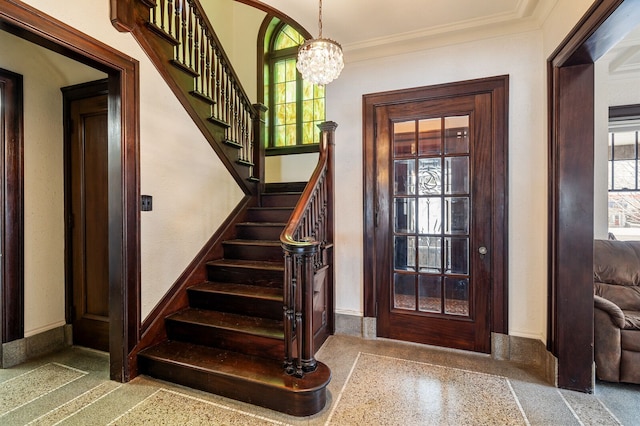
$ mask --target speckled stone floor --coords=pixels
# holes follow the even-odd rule
[[[545,383],[538,372],[528,366],[493,360],[489,356],[380,339],[366,340],[349,336],[331,336],[317,356],[331,367],[333,374],[327,405],[319,414],[304,418],[296,418],[262,408],[145,377],[139,377],[125,384],[108,381],[108,354],[75,347],[10,369],[0,370],[0,425],[267,425],[276,424],[301,425],[640,425],[640,386],[598,383],[594,395],[559,390]]]

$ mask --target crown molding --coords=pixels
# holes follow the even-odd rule
[[[477,40],[499,37],[519,33],[528,32],[541,29],[544,22],[554,7],[558,0],[519,0],[513,11],[480,18],[467,20],[416,31],[411,31],[384,37],[375,38],[355,43],[348,43],[342,45],[345,56],[345,62],[350,63],[383,57],[398,55]]]

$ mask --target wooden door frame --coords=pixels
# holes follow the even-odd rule
[[[630,0],[597,0],[548,60],[549,114],[549,293],[548,349],[558,358],[558,387],[585,392],[593,391],[593,259],[594,224],[593,219],[594,197],[594,62],[622,39],[640,20],[640,5]]]
[[[6,70],[0,70],[0,83],[4,88],[1,94],[3,98],[1,119],[5,125],[0,127],[3,133],[1,138],[2,166],[2,187],[0,194],[2,209],[2,242],[2,258],[0,262],[2,272],[0,294],[0,317],[1,321],[0,344],[20,339],[24,336],[24,262],[23,249],[24,245],[23,192],[23,76]]]
[[[492,95],[493,120],[492,155],[493,170],[492,183],[494,198],[491,208],[492,224],[492,265],[493,277],[492,282],[490,331],[500,333],[508,333],[508,234],[508,215],[508,178],[507,171],[508,153],[508,98],[509,76],[499,76],[438,85],[363,95],[363,106],[364,236],[364,317],[377,317],[378,294],[379,286],[377,276],[383,272],[377,270],[379,263],[376,258],[375,242],[376,182],[375,111],[377,107],[410,102],[415,102],[443,98],[488,93]]]
[[[140,328],[140,306],[139,159],[139,66],[136,60],[17,0],[0,0],[0,29],[104,72],[108,75],[109,170],[108,174],[109,190],[109,266],[110,336],[110,378],[119,381],[127,381],[135,375],[135,357],[130,356],[139,340]]]

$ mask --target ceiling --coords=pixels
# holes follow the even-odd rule
[[[342,44],[345,52],[364,50],[387,45],[394,45],[397,53],[397,47],[407,46],[411,50],[425,47],[421,40],[432,45],[438,38],[458,36],[463,33],[476,35],[480,31],[489,35],[500,33],[518,32],[523,30],[540,28],[544,20],[558,0],[359,0],[323,0],[323,36],[337,41]],[[263,0],[261,1],[285,13],[305,27],[314,37],[318,35],[318,0]]]

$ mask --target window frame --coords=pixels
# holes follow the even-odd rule
[[[609,127],[608,131],[610,146],[607,153],[612,157],[607,159],[610,168],[608,171],[608,177],[612,185],[607,184],[607,188],[608,192],[614,192],[618,193],[625,192],[640,192],[639,173],[640,175],[640,104],[628,105],[609,107]],[[635,158],[629,160],[635,161],[635,188],[629,188],[615,189],[615,169],[616,161],[621,161],[615,159],[615,133],[635,132]],[[633,130],[624,130],[617,132],[613,129],[611,129],[612,125],[619,124],[632,121],[637,122],[637,129]]]
[[[310,37],[307,32],[288,22],[283,21],[267,14],[260,29],[258,40],[258,97],[262,103],[272,107],[275,102],[275,93],[273,89],[275,85],[275,63],[288,58],[297,58],[298,46],[291,47],[274,51],[274,45],[279,35],[286,25],[298,32],[305,40]],[[265,156],[271,156],[319,152],[319,143],[302,144],[303,123],[302,119],[303,113],[303,81],[300,74],[296,69],[296,145],[277,147],[272,145],[275,140],[275,109],[270,107],[267,112],[268,120],[268,127],[265,122],[265,132],[267,142],[265,146]],[[268,100],[265,99],[265,72],[268,76]],[[264,49],[268,41],[268,48]],[[326,103],[325,105],[325,117],[326,115]]]

